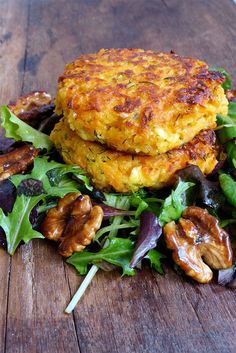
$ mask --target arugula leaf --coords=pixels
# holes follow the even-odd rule
[[[211,67],[213,68],[209,68],[209,70],[214,72],[218,71],[216,72],[221,72],[225,78],[225,81],[223,82],[222,87],[225,89],[223,90],[231,89],[232,87],[232,80],[230,75],[224,68],[220,67]]]
[[[183,197],[185,192],[190,188],[196,184],[189,182],[179,181],[179,182],[175,190],[172,190],[171,195],[165,199],[164,203],[163,203],[159,217],[159,221],[161,226],[173,220],[178,220],[186,206],[183,201]]]
[[[43,238],[43,235],[35,230],[32,229],[32,226],[29,220],[29,217],[32,210],[42,198],[42,196],[27,197],[23,195],[17,197],[11,213],[10,212],[7,216],[4,214],[2,209],[0,209],[0,221],[1,225],[5,232],[7,240],[7,247],[9,255],[13,255],[17,247],[21,241],[28,243],[31,239],[36,238]]]
[[[53,144],[49,138],[49,136],[43,133],[36,130],[29,125],[18,118],[11,112],[7,106],[3,106],[0,108],[0,112],[2,123],[2,127],[6,130],[5,137],[12,138],[17,141],[25,141],[30,142],[37,148],[46,149],[48,152],[53,146]]]
[[[162,274],[164,273],[161,262],[161,259],[166,258],[166,256],[160,253],[156,250],[153,249],[149,251],[144,258],[149,260],[151,265],[158,273]]]
[[[236,183],[232,177],[230,175],[226,174],[221,174],[219,177],[219,179],[220,185],[225,196],[228,202],[235,207],[236,207]]]
[[[85,174],[84,170],[77,166],[71,165],[64,165],[60,164],[59,168],[57,167],[54,169],[49,170],[47,173],[51,186],[57,185],[64,180],[64,176],[69,173],[72,173],[75,178],[83,182],[85,186],[89,191],[93,191],[93,187],[91,186],[89,177]],[[66,178],[67,180],[67,175]]]
[[[149,207],[148,203],[137,193],[134,193],[130,198],[130,202],[133,207],[136,207],[135,218],[139,218],[139,217],[143,211]]]
[[[29,217],[34,207],[41,201],[44,203],[47,195],[51,197],[62,197],[71,192],[78,192],[78,183],[70,178],[66,173],[79,173],[80,168],[69,166],[52,161],[50,162],[45,158],[36,157],[34,161],[34,168],[30,174],[22,175],[15,175],[11,177],[11,180],[17,189],[18,197],[17,195],[15,203],[11,212],[5,215],[2,209],[0,209],[0,223],[6,234],[9,254],[13,255],[18,245],[23,241],[26,243],[33,238],[43,238],[42,234],[32,229]],[[60,177],[56,179],[54,186],[52,186],[48,177],[47,173],[56,169]],[[35,184],[37,181],[41,188],[35,188]],[[22,192],[22,184],[24,187],[24,192]],[[63,173],[60,173],[60,169],[62,169]],[[38,194],[40,189],[42,193]],[[34,181],[32,185],[32,180]]]
[[[133,276],[135,273],[134,269],[131,268],[129,264],[134,250],[134,243],[129,239],[111,237],[113,238],[109,238],[109,242],[108,245],[96,253],[85,250],[80,253],[74,253],[71,257],[67,259],[67,262],[75,267],[78,272],[82,275],[86,274],[88,270],[88,265],[92,264],[99,266],[100,261],[105,261],[112,264],[122,268],[123,272],[123,275]]]

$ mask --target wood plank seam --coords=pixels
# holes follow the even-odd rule
[[[26,34],[26,43],[24,56],[23,69],[22,85],[21,86],[20,94],[22,94],[24,90],[25,80],[25,76],[26,68],[28,53],[29,31],[30,21],[31,3],[32,0],[30,0],[27,8],[28,14],[27,12],[27,17]]]
[[[5,326],[5,331],[4,348],[4,353],[8,353],[6,352],[7,342],[7,338],[8,322],[8,317],[9,301],[10,286],[11,276],[10,278],[11,272],[12,263],[12,259],[10,256],[9,267],[8,275],[7,286],[7,300],[6,309]]]
[[[75,331],[75,333],[78,345],[79,352],[82,353],[82,352],[79,339],[77,328],[75,314],[74,310],[72,313],[73,323],[73,324]],[[66,265],[64,261],[63,262],[64,273],[65,275],[65,279],[68,284],[69,291],[70,295],[71,298],[73,296],[69,280],[66,269]]]

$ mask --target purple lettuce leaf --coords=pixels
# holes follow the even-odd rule
[[[224,205],[225,199],[222,193],[218,182],[208,180],[197,166],[191,165],[183,169],[178,172],[178,175],[181,180],[193,182],[196,184],[197,190],[191,198],[195,196],[196,201],[198,201],[206,206],[210,207],[215,210],[217,210]]]
[[[1,181],[0,182],[0,208],[2,208],[5,214],[11,212],[16,198],[16,189],[12,182],[8,179]]]
[[[132,211],[124,210],[112,207],[104,204],[96,203],[93,202],[94,207],[96,205],[97,205],[101,207],[103,211],[104,214],[103,219],[106,220],[110,218],[110,217],[121,216],[130,216],[135,214],[135,211]]]
[[[218,284],[220,284],[222,286],[226,286],[234,288],[236,288],[236,265],[233,265],[232,267],[228,269],[220,270],[218,272]]]
[[[134,252],[132,259],[130,263],[130,267],[134,268],[144,257],[147,253],[150,250],[155,248],[160,237],[162,233],[162,229],[156,216],[153,212],[144,210],[146,211],[143,211],[140,217],[140,229],[138,239],[135,247]]]
[[[15,143],[15,140],[10,138],[6,138],[5,135],[5,131],[0,125],[0,154],[3,154],[9,152],[11,148]]]
[[[16,189],[14,185],[8,180],[4,180],[0,182],[0,208],[2,208],[5,213],[9,213],[12,209],[16,198]],[[6,251],[7,245],[6,238],[4,230],[0,227],[0,247],[4,248]]]

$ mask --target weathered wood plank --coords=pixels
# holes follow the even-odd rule
[[[76,323],[82,352],[90,353],[97,351],[102,353],[117,352],[155,353],[160,352],[175,353],[186,352],[196,352],[206,353],[210,351],[227,353],[235,351],[236,345],[234,334],[236,327],[234,308],[235,292],[213,285],[202,286],[191,283],[185,278],[183,279],[168,269],[167,274],[162,277],[146,268],[134,278],[120,278],[119,273],[98,273],[86,295],[75,310]],[[76,290],[75,277],[71,283],[72,291]]]
[[[190,283],[169,271],[164,278],[147,270],[138,273],[137,277],[121,279],[117,273],[105,273],[99,272],[85,296],[76,309],[74,316],[65,316],[62,312],[70,298],[70,289],[73,294],[81,280],[72,269],[62,263],[53,246],[43,241],[36,241],[32,244],[19,249],[13,259],[10,281],[7,326],[5,320],[9,258],[4,254],[0,259],[2,285],[0,291],[3,301],[0,311],[0,351],[4,351],[5,326],[7,329],[5,353],[51,352],[113,353],[196,352],[203,353],[208,352],[225,353],[235,352],[236,344],[234,333],[236,328],[235,311],[235,292],[212,285],[201,286]],[[10,0],[0,2],[1,9],[0,20],[4,42],[1,46],[0,68],[1,82],[8,83],[0,86],[0,98],[1,102],[18,95],[21,89],[26,92],[36,89],[46,89],[54,93],[56,89],[56,80],[65,63],[72,60],[83,52],[91,52],[103,47],[140,47],[166,51],[172,49],[181,54],[196,56],[206,60],[211,64],[226,66],[232,73],[235,69],[235,43],[236,27],[235,20],[236,8],[230,0],[208,2],[204,1],[150,0],[117,0],[70,0],[24,1]]]
[[[4,352],[5,346],[6,324],[6,319],[8,300],[7,301],[8,295],[8,286],[9,280],[10,264],[10,260],[5,251],[1,249],[0,252],[0,279],[1,283],[0,290],[1,303],[0,312],[0,352]]]
[[[7,328],[6,337],[2,340],[6,342],[5,352],[44,352],[80,352],[73,317],[64,314],[63,309],[70,296],[67,280],[65,276],[64,265],[61,259],[52,246],[46,243],[36,241],[19,249],[12,259],[8,298],[8,308],[7,317],[3,312],[3,320],[7,321],[1,326]],[[42,89],[37,71],[37,65],[40,61],[40,47],[44,53],[49,51],[48,42],[41,38],[40,45],[35,38],[38,34],[34,30],[34,20],[40,25],[40,18],[34,18],[34,14],[38,13],[34,7],[39,2],[29,1],[21,2],[13,1],[10,16],[11,20],[12,36],[8,55],[15,60],[7,62],[5,57],[6,70],[3,78],[6,83],[9,75],[10,78],[6,93],[1,91],[3,102],[20,95],[21,91],[28,92],[34,89]],[[48,66],[44,66],[45,72],[43,80],[49,82],[52,87],[52,72],[46,71]],[[19,18],[19,12],[25,13],[25,17],[19,23],[19,27],[14,24]],[[7,297],[8,286],[6,284],[3,298]],[[29,80],[28,73],[33,76],[34,86]],[[19,80],[18,91],[13,84]],[[16,73],[13,72],[12,67],[16,68]],[[42,26],[42,33],[46,28]],[[40,6],[46,5],[41,2]],[[45,21],[50,18],[46,16]],[[9,257],[5,256],[8,262]],[[6,268],[5,275],[8,273]],[[50,28],[50,22],[47,27]],[[15,48],[19,48],[18,52]]]
[[[0,76],[1,80],[0,91],[0,104],[5,103],[9,100],[19,95],[21,91],[23,78],[23,72],[18,71],[19,60],[25,56],[25,53],[27,38],[26,38],[28,18],[28,0],[23,0],[19,2],[12,0],[0,2]],[[24,64],[24,60],[22,60],[22,67]]]
[[[73,318],[74,317],[63,314],[63,309],[70,296],[64,270],[64,266],[60,256],[56,252],[53,244],[49,244],[45,241],[36,241],[18,249],[12,260],[7,321],[6,352],[13,353],[39,352],[46,353],[57,352],[80,353]]]
[[[17,69],[18,57],[24,55],[26,39],[25,35],[26,31],[27,15],[28,10],[27,7],[27,1],[22,0],[21,5],[15,1],[9,0],[11,1],[0,1],[0,83],[0,104],[4,103],[13,97],[19,95],[21,90],[22,74],[18,73]],[[8,298],[9,282],[11,266],[11,260],[7,254],[0,248],[0,296],[1,300],[0,313],[0,352],[5,352],[5,339],[7,328],[7,320]],[[16,29],[16,17],[18,25]]]

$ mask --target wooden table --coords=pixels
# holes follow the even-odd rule
[[[45,241],[34,241],[28,245],[21,247],[12,258],[0,250],[0,352],[13,353],[141,353],[206,353],[223,353],[236,352],[236,291],[213,285],[197,285],[189,282],[170,271],[163,277],[148,269],[139,272],[136,277],[121,279],[119,273],[99,273],[72,315],[64,315],[63,310],[81,281],[72,268],[64,264],[53,245]],[[163,51],[173,50],[181,54],[202,58],[212,65],[223,66],[235,74],[236,40],[236,5],[230,0],[185,0],[9,0],[0,0],[0,101],[5,104],[11,99],[29,91],[43,89],[55,93],[57,78],[64,65],[82,53],[93,52],[103,47],[138,47]]]

